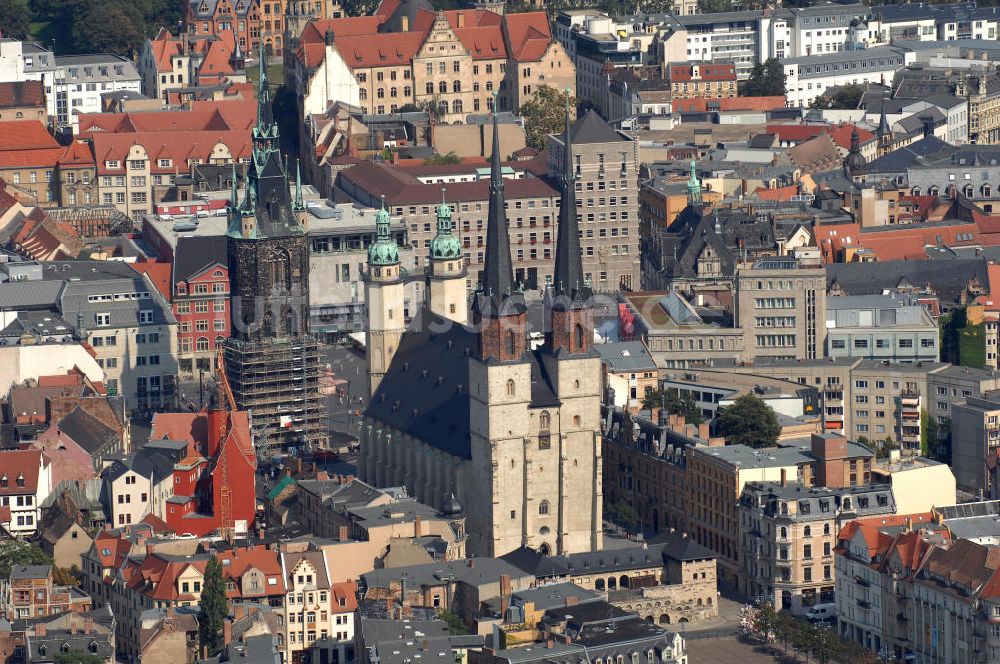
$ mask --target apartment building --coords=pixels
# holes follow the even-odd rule
[[[58,615],[65,613],[82,613],[90,610],[92,603],[91,597],[75,586],[66,586],[58,585],[53,581],[53,565],[14,565],[11,570],[9,580],[5,580],[4,607],[7,620],[28,619]]]
[[[796,57],[785,58],[782,63],[786,77],[786,98],[789,107],[806,107],[831,87],[851,84],[882,83],[893,78],[896,72],[915,61],[915,53],[897,47],[883,46],[862,50],[850,50]]]
[[[753,482],[745,485],[737,510],[740,533],[739,589],[749,597],[765,597],[774,607],[801,614],[814,604],[835,602],[835,577],[834,550],[837,535],[846,521],[860,517],[894,514],[896,510],[891,488],[885,484],[834,489],[823,487],[805,487],[796,483]]]
[[[696,98],[713,99],[732,98],[737,96],[737,76],[735,64],[670,64],[667,71],[671,91],[674,98]]]
[[[639,288],[639,270],[640,260],[639,237],[638,144],[635,139],[613,129],[591,109],[571,126],[570,134],[575,170],[575,182],[585,277],[596,291],[627,291]],[[562,134],[550,135],[548,172],[551,178],[562,178],[564,147]]]
[[[743,328],[744,350],[754,358],[773,357],[816,359],[823,356],[826,337],[826,271],[820,267],[806,267],[796,260],[777,258],[759,260],[752,265],[738,268],[734,327]]]
[[[980,396],[972,396],[951,405],[952,464],[958,485],[963,490],[971,493],[993,497],[1000,494],[1000,487],[994,486],[990,469],[996,465],[1000,448],[1000,391],[989,391]]]
[[[896,362],[939,361],[939,328],[925,306],[913,299],[895,295],[861,295],[832,297],[827,299],[827,342],[826,355],[830,357],[858,357]]]
[[[52,462],[39,450],[0,450],[0,506],[6,508],[10,516],[4,515],[4,526],[13,536],[28,537],[37,531],[41,517],[41,506],[52,490]]]

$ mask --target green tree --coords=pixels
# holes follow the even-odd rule
[[[225,584],[222,573],[222,566],[217,557],[213,555],[206,566],[200,602],[200,608],[198,617],[199,629],[199,638],[202,649],[207,649],[208,655],[212,657],[222,649],[222,633],[225,620],[229,613],[228,600],[225,593]]]
[[[656,408],[662,408],[670,414],[679,414],[684,416],[687,423],[698,425],[704,421],[700,411],[694,401],[688,396],[681,397],[676,389],[656,389],[649,392],[643,397],[642,406],[644,410],[652,410]]]
[[[848,85],[838,87],[836,91],[831,95],[824,94],[817,97],[810,105],[811,108],[818,109],[837,109],[850,110],[857,109],[860,103],[864,92],[864,88],[857,84],[846,84]]]
[[[453,151],[443,155],[439,154],[424,160],[424,164],[429,165],[437,165],[458,164],[461,160]]]
[[[634,531],[637,527],[639,522],[638,516],[634,510],[628,503],[620,499],[619,500],[605,507],[605,516],[608,521],[619,525],[630,531]]]
[[[146,37],[146,25],[138,6],[118,0],[109,2],[91,2],[74,22],[71,34],[74,48],[80,51],[117,54],[131,57],[138,53]],[[107,28],[114,25],[114,29]]]
[[[739,84],[739,96],[783,96],[786,91],[786,78],[782,64],[778,59],[771,58],[762,63],[758,63],[752,68],[749,78],[745,81]]]
[[[453,635],[463,635],[469,633],[467,626],[460,616],[446,609],[443,609],[438,612],[437,617],[442,620],[448,625],[449,633]]]
[[[717,434],[725,437],[727,444],[741,444],[756,448],[774,446],[782,429],[775,412],[755,394],[746,394],[736,399],[733,404],[721,410],[716,423]]]
[[[61,567],[54,567],[53,574],[54,583],[58,585],[69,586],[79,586],[81,582],[82,573],[78,566],[73,565],[69,568]]]
[[[27,0],[0,0],[0,28],[3,32],[3,36],[16,39],[23,39],[28,36],[31,20],[31,14]]]
[[[724,12],[733,11],[733,6],[731,0],[698,0],[697,4],[698,8],[698,12],[703,14]]]
[[[96,654],[80,652],[81,651],[71,651],[67,653],[60,652],[55,655],[53,661],[57,664],[103,664],[108,660]]]
[[[39,548],[27,543],[14,540],[0,541],[0,579],[9,579],[13,566],[20,565],[50,565],[54,562]]]
[[[526,144],[540,150],[545,149],[548,135],[562,132],[565,124],[565,110],[566,98],[565,93],[547,85],[542,85],[528,101],[520,106],[517,112],[524,120],[526,133]],[[571,109],[576,109],[577,99],[570,97],[570,103]]]

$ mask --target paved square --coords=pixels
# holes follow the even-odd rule
[[[755,651],[753,645],[741,643],[735,636],[709,639],[690,639],[686,641],[687,647],[689,664],[776,664],[777,658]]]

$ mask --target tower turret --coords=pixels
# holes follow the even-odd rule
[[[467,273],[461,243],[453,233],[452,210],[445,200],[446,189],[442,188],[442,203],[437,209],[437,233],[430,243],[426,294],[431,311],[441,316],[463,324],[468,324],[468,299],[466,285]]]
[[[404,283],[401,268],[398,247],[392,236],[390,216],[383,197],[380,208],[376,214],[376,239],[369,247],[366,278],[366,301],[368,313],[367,351],[366,358],[370,384],[370,393],[374,393],[385,374],[397,349],[405,328],[404,311]]]
[[[698,179],[695,160],[691,160],[690,165],[690,176],[687,184],[688,196],[688,204],[694,206],[701,205],[703,201],[702,196],[700,180]]]

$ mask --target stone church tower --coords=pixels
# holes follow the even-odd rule
[[[390,217],[383,198],[381,208],[376,214],[376,241],[369,247],[367,272],[365,282],[368,317],[367,351],[366,357],[370,388],[373,395],[391,363],[405,328],[404,311],[404,282],[397,245],[391,234]]]
[[[243,201],[239,201],[235,178],[228,211],[229,221],[227,231],[233,336],[223,344],[227,375],[238,409],[253,411],[253,425],[265,431],[257,440],[258,445],[309,446],[325,441],[328,432],[325,411],[319,392],[320,354],[315,340],[308,334],[309,308],[309,246],[291,199],[288,170],[280,158],[278,126],[272,118],[266,72],[262,72],[258,95],[257,122],[253,129],[253,151]]]
[[[437,211],[437,232],[430,245],[426,290],[427,302],[431,310],[442,317],[455,321],[464,325],[468,323],[468,299],[466,285],[467,272],[460,240],[453,234],[452,211],[445,201],[445,189],[442,189],[442,202]]]

